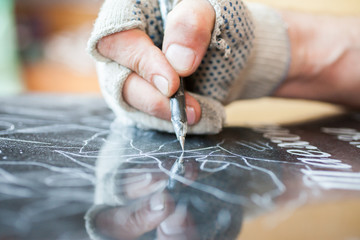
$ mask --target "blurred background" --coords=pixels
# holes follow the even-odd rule
[[[17,94],[25,92],[70,93],[100,93],[93,61],[85,51],[87,40],[101,4],[103,0],[0,0],[0,39],[1,43],[0,52],[0,96]],[[341,113],[343,109],[330,104],[309,102],[310,101],[269,99],[252,100],[239,102],[227,106],[227,124],[235,126],[274,123],[281,124],[292,123]],[[256,0],[278,8],[328,15],[355,15],[360,16],[360,0]],[[326,213],[333,209],[338,212],[350,213],[358,211],[359,207],[358,201],[355,208],[350,204],[338,205],[327,205],[319,210],[324,212],[306,212],[307,208],[297,216],[303,217],[298,221],[290,221],[273,230],[272,236],[284,235],[286,233],[290,236],[299,236],[295,239],[306,239],[302,234],[302,228],[298,228],[299,222],[313,219],[315,227],[318,214],[324,217],[320,221],[331,220]],[[276,237],[270,238],[270,234],[259,237],[258,222],[254,221],[245,226],[243,234],[250,239],[281,239]],[[316,239],[330,239],[331,230],[325,237]],[[348,219],[352,219],[351,213]]]
[[[86,42],[102,1],[80,0],[69,1],[65,0],[0,0],[0,38],[4,46],[0,50],[0,94],[12,94],[26,91],[47,92],[99,92],[93,61],[85,52]]]
[[[0,37],[2,45],[0,49],[0,95],[7,95],[30,91],[43,92],[99,92],[93,61],[85,52],[86,43],[100,6],[103,1],[98,0],[0,0]],[[354,0],[259,0],[259,1],[279,8],[324,14],[347,15],[360,15],[360,0]]]

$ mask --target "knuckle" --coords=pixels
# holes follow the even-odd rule
[[[127,52],[126,50],[128,57],[126,66],[140,75],[141,75],[140,72],[141,67],[143,63],[142,56],[141,52],[138,50],[134,50],[130,49],[129,51],[129,48]]]
[[[197,32],[201,31],[205,28],[202,14],[197,11],[190,9],[189,8],[189,12],[183,13],[185,12],[172,12],[168,15],[169,19],[174,25],[176,28],[180,28],[189,29],[193,32]]]
[[[186,32],[199,34],[211,32],[214,24],[215,16],[215,12],[212,6],[206,0],[206,4],[200,2],[194,1],[195,2],[189,1],[191,2],[185,2],[184,1],[185,5],[170,12],[168,16],[169,17],[169,21],[173,27],[179,28],[183,28]]]
[[[113,47],[113,35],[108,35],[110,36],[106,36],[100,39],[98,43],[97,48],[100,54],[101,54],[106,57],[112,57],[111,55],[112,51],[111,50]]]
[[[127,63],[128,67],[146,80],[149,81],[149,77],[152,71],[151,64],[153,62],[148,60],[155,59],[154,53],[155,49],[154,51],[155,45],[154,47],[150,46],[152,47],[142,48],[136,47],[127,49],[127,57],[128,55]]]
[[[160,99],[158,99],[151,102],[147,103],[146,109],[145,111],[149,114],[153,116],[160,117],[161,117],[161,113],[165,112],[164,111],[165,106],[164,102]]]

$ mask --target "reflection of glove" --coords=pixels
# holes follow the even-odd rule
[[[209,49],[197,71],[186,81],[187,89],[204,96],[194,95],[202,107],[202,117],[199,123],[194,126],[189,127],[189,133],[215,133],[220,131],[224,121],[224,111],[222,106],[218,101],[222,103],[228,103],[236,99],[258,97],[269,95],[286,75],[290,56],[289,45],[286,29],[279,15],[271,9],[261,5],[249,4],[249,11],[242,1],[209,0],[216,12],[216,21]],[[98,70],[101,87],[105,98],[109,105],[123,121],[144,128],[149,128],[173,132],[172,123],[139,112],[125,103],[122,97],[122,88],[124,82],[132,71],[100,55],[96,49],[97,42],[103,37],[113,33],[131,29],[138,28],[146,32],[154,42],[155,46],[161,46],[163,32],[161,18],[157,0],[106,0],[100,12],[91,37],[89,41],[88,50],[98,62]]]

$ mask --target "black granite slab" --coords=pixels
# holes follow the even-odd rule
[[[141,239],[236,239],[240,233],[243,221],[257,217],[284,206],[298,207],[309,203],[341,198],[345,196],[360,198],[360,113],[353,113],[296,125],[237,128],[225,128],[221,134],[210,136],[187,136],[183,164],[175,165],[181,155],[181,149],[174,135],[152,131],[145,131],[118,125],[114,120],[114,116],[100,97],[59,95],[26,95],[0,99],[0,239]],[[185,169],[185,174],[175,174],[176,167]]]

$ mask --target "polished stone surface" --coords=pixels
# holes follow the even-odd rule
[[[221,134],[210,136],[188,136],[186,140],[186,150],[183,155],[174,134],[146,131],[118,125],[114,120],[114,116],[100,97],[57,95],[27,95],[18,97],[0,99],[0,239],[179,239],[237,239],[241,235],[243,223],[285,207],[290,211],[315,202],[338,200],[346,197],[360,199],[360,114],[355,113],[289,126],[236,127],[226,128]]]

